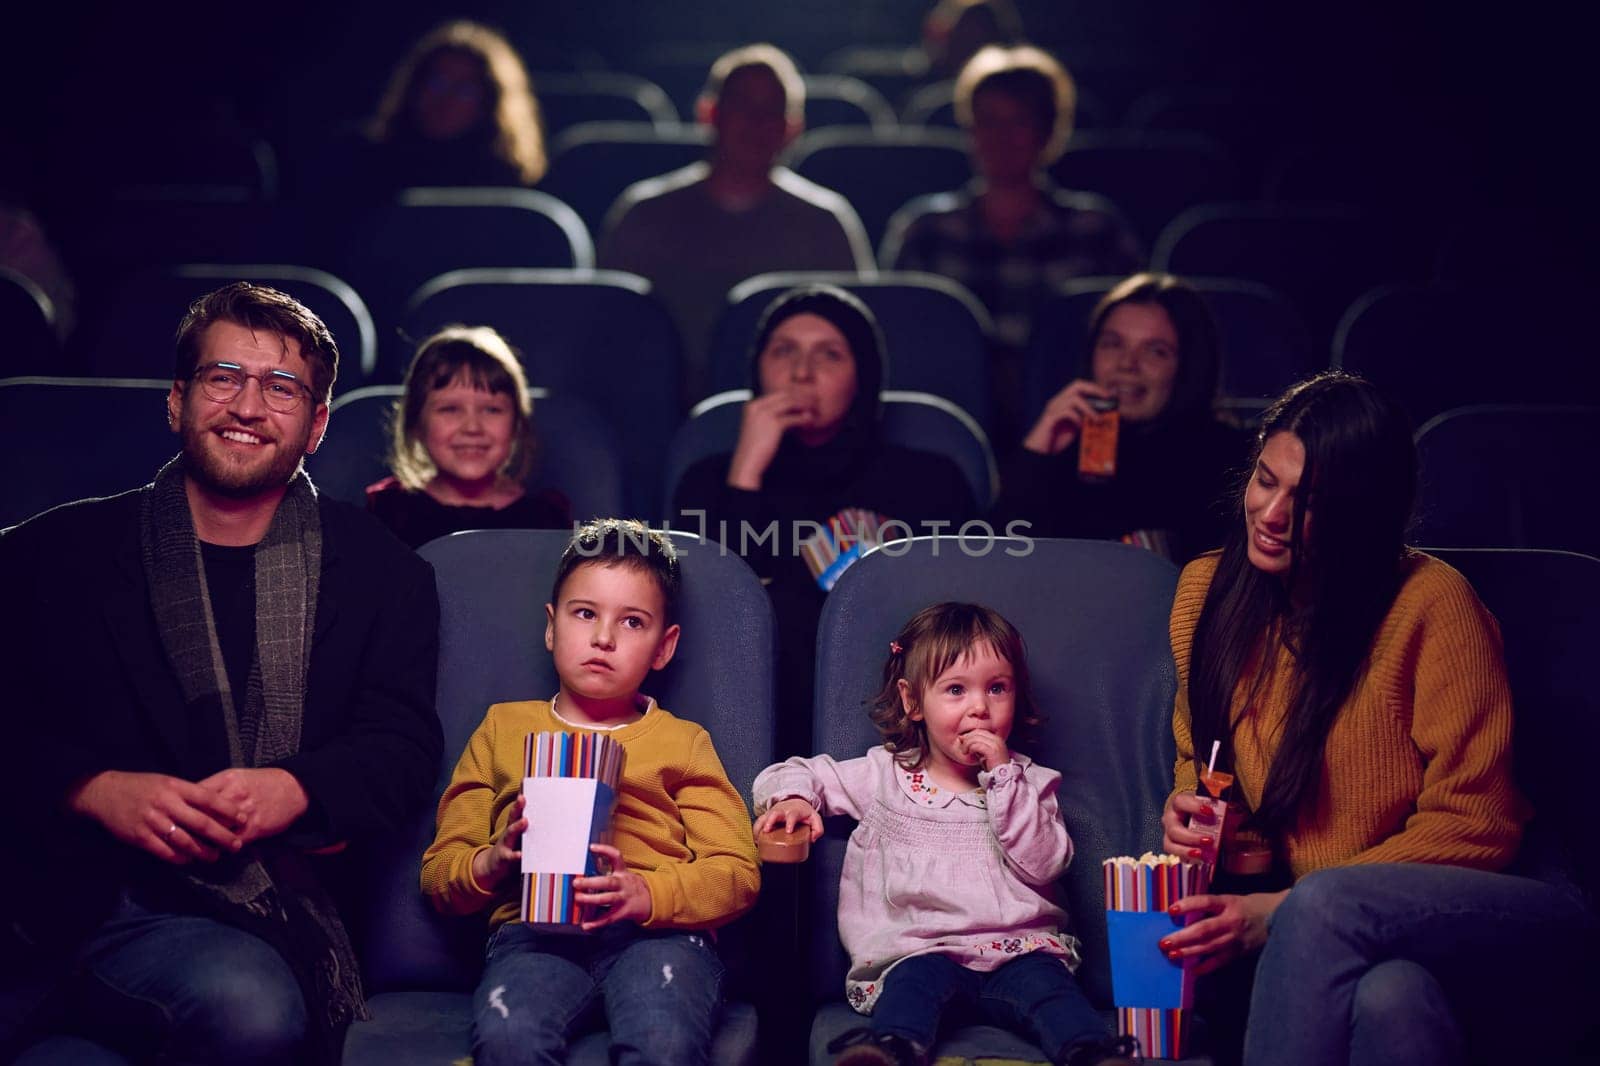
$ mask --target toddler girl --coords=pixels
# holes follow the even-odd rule
[[[1022,638],[1011,624],[988,607],[946,602],[918,612],[890,645],[883,686],[869,712],[885,743],[860,758],[838,762],[828,756],[795,758],[768,768],[755,780],[756,830],[809,824],[813,841],[822,834],[821,814],[847,814],[860,822],[849,841],[840,886],[838,929],[851,961],[846,996],[856,1011],[871,1015],[871,1026],[849,1031],[829,1046],[841,1064],[923,1064],[930,1060],[942,1014],[962,1005],[1037,1042],[1054,1062],[1076,1065],[1131,1062],[1128,1041],[1108,1039],[1104,1025],[1073,978],[1078,942],[1061,931],[1066,917],[1054,887],[1073,851],[1055,799],[1060,776],[1008,747],[1014,723],[1035,724]]]
[[[394,475],[367,488],[368,508],[412,548],[458,530],[492,528],[568,528],[571,508],[563,495],[551,489],[529,494],[522,482],[532,467],[534,448],[531,405],[524,373],[516,353],[500,334],[488,327],[449,326],[422,341],[412,362],[394,418],[388,463]]]

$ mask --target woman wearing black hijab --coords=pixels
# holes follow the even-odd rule
[[[881,437],[879,393],[886,374],[881,333],[869,310],[855,296],[831,286],[806,286],[782,294],[763,312],[752,348],[753,397],[745,406],[734,452],[705,459],[686,472],[673,503],[682,529],[698,529],[702,511],[707,533],[741,554],[768,586],[779,623],[778,671],[781,755],[811,751],[808,737],[816,627],[823,599],[842,567],[836,562],[840,546],[816,531],[832,529],[832,518],[851,530],[873,530],[894,519],[889,536],[937,532],[925,522],[963,522],[976,508],[963,474],[951,459],[886,443]]]

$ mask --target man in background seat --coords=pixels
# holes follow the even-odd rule
[[[790,57],[772,45],[758,44],[731,51],[715,61],[696,108],[698,120],[714,130],[710,159],[630,186],[610,209],[599,248],[599,266],[640,274],[651,281],[655,295],[670,311],[684,342],[685,401],[694,402],[706,395],[710,337],[730,288],[751,275],[780,270],[872,271],[873,253],[857,214],[843,197],[775,164],[778,156],[803,129],[804,85]]]

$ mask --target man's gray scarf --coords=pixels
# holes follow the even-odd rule
[[[321,568],[322,538],[316,491],[302,471],[293,477],[265,536],[255,549],[255,650],[242,703],[232,690],[220,647],[179,456],[165,466],[144,492],[141,503],[141,547],[150,598],[162,644],[191,714],[207,706],[221,708],[232,767],[262,767],[298,752]],[[311,1021],[313,1054],[334,1052],[349,1021],[367,1016],[354,950],[337,913],[300,849],[265,839],[236,855],[184,868],[185,896],[220,920],[261,936],[283,953],[300,982]]]

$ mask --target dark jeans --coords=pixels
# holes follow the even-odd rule
[[[163,1062],[257,1066],[295,1063],[307,1024],[306,1006],[289,966],[272,947],[255,937],[209,919],[154,912],[126,899],[82,949],[59,999],[58,1026],[65,1033],[36,1044],[17,1061],[34,1066],[120,1060],[109,1052],[93,1059],[96,1046],[136,1060],[159,1056]]]
[[[897,964],[888,973],[870,1019],[873,1032],[890,1033],[909,1040],[925,1053],[934,1048],[940,1023],[946,1015],[964,1010],[976,1014],[981,1020],[1010,1029],[1034,1041],[1053,1060],[1061,1060],[1066,1049],[1078,1041],[1103,1039],[1110,1034],[1061,958],[1033,952],[1014,959],[987,973],[971,970],[940,954],[916,955]]]
[[[1525,878],[1432,864],[1372,864],[1327,869],[1301,879],[1271,917],[1267,942],[1257,958],[1242,959],[1209,978],[1213,1002],[1224,989],[1235,1012],[1248,997],[1243,1056],[1246,1066],[1380,1066],[1391,1063],[1437,1066],[1471,1060],[1537,1062],[1557,1054],[1582,1023],[1589,956],[1595,945],[1595,919],[1573,887]],[[1234,1060],[1226,1051],[1216,1056],[1219,1066]]]
[[[1417,864],[1376,864],[1328,869],[1301,879],[1272,917],[1257,972],[1245,1042],[1246,1066],[1293,1063],[1299,1066],[1372,1066],[1398,1062],[1423,1066],[1459,1062],[1464,1050],[1500,1061],[1540,1061],[1558,1049],[1590,1007],[1583,992],[1595,938],[1595,921],[1574,888],[1521,877],[1448,866]]]
[[[679,931],[647,931],[626,923],[591,934],[541,933],[518,921],[501,926],[488,941],[486,969],[474,995],[473,1051],[475,1066],[564,1063],[569,1039],[597,1020],[600,1007],[611,1039],[611,1061],[621,1066],[706,1064],[720,1007],[724,967],[706,935]]]

